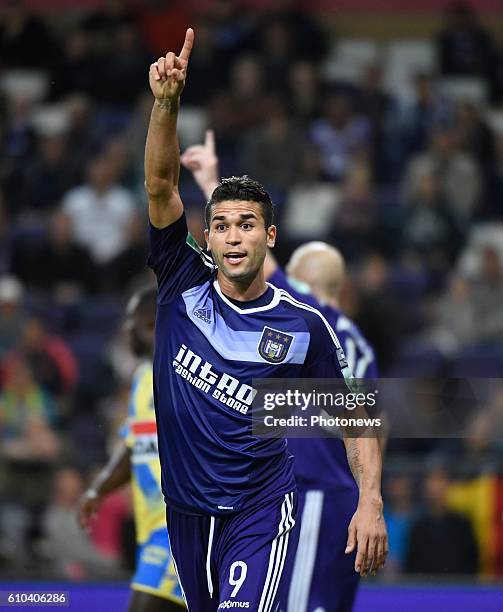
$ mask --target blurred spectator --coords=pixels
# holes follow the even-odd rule
[[[426,175],[436,175],[440,183],[443,195],[453,206],[456,214],[461,222],[465,223],[473,216],[481,194],[481,174],[476,160],[468,153],[460,151],[456,132],[452,129],[438,129],[432,133],[430,147],[426,152],[417,155],[411,159],[407,166],[404,181],[404,193],[406,201],[411,202],[416,198],[422,178]]]
[[[312,64],[304,60],[301,60],[292,65],[288,72],[289,80],[288,103],[289,109],[297,123],[304,128],[312,121],[320,117],[322,105],[322,90],[319,75],[314,64]]]
[[[396,116],[391,121],[398,133],[395,135],[400,154],[408,158],[411,154],[421,152],[427,148],[432,131],[447,126],[451,118],[451,109],[448,101],[438,93],[433,75],[426,73],[419,73],[414,76],[414,92],[413,99],[404,101],[398,103]]]
[[[148,48],[148,51],[151,55],[153,61],[166,54],[168,40],[170,49],[179,51],[183,45],[186,29],[191,25],[189,16],[182,3],[176,0],[167,3],[163,0],[145,0],[138,5],[138,16],[142,31],[143,39]]]
[[[52,399],[36,382],[26,362],[20,358],[12,356],[3,363],[3,389],[0,393],[0,433],[2,441],[0,448],[1,458],[16,462],[33,461],[50,462],[55,460],[59,455],[61,448],[60,442],[50,426],[50,419],[54,409]]]
[[[69,122],[66,134],[67,148],[71,151],[75,166],[79,170],[81,180],[83,176],[86,164],[92,155],[96,154],[101,144],[102,135],[98,133],[94,122],[93,107],[90,99],[84,95],[80,94],[74,94],[65,98],[64,104],[68,114]]]
[[[446,197],[442,192],[439,180],[435,174],[426,171],[423,175],[417,177],[418,182],[416,190],[407,204],[402,226],[402,250],[416,255],[426,264],[435,269],[439,268],[444,271],[452,264],[462,245],[463,235],[462,229]]]
[[[435,316],[431,336],[434,346],[444,354],[453,354],[472,340],[472,309],[470,303],[471,295],[470,286],[467,280],[461,276],[453,276],[444,295],[437,303],[435,307]]]
[[[21,338],[26,321],[26,315],[23,304],[23,298],[24,290],[22,284],[16,277],[10,276],[4,276],[0,278],[0,359],[8,351],[15,347]]]
[[[121,26],[133,23],[134,19],[134,14],[130,9],[126,0],[103,0],[93,13],[87,16],[82,25],[85,30],[89,32],[92,37],[94,45],[101,50],[109,50],[113,45],[114,36],[116,32]]]
[[[407,474],[401,474],[388,477],[385,482],[385,518],[388,534],[389,552],[387,562],[387,571],[393,574],[400,573],[403,569],[405,561],[408,544],[410,528],[415,512],[411,477]]]
[[[446,12],[446,22],[444,27],[440,32],[437,38],[437,50],[440,67],[442,74],[450,76],[478,76],[487,77],[493,67],[494,49],[490,34],[478,21],[474,7],[465,1],[455,1],[450,4]]]
[[[339,206],[336,216],[334,235],[339,248],[344,252],[346,259],[350,261],[360,258],[373,248],[376,237],[376,222],[377,204],[372,183],[370,169],[367,163],[363,161],[353,163],[348,170],[348,172],[341,185],[341,197]]]
[[[424,486],[425,508],[423,513],[411,524],[405,567],[406,573],[441,574],[475,574],[478,569],[478,551],[472,527],[468,519],[460,513],[450,511],[447,507],[447,497],[449,482],[447,474],[442,469],[435,469],[426,476]]]
[[[27,165],[24,176],[22,195],[19,208],[43,215],[50,211],[55,209],[64,193],[78,182],[79,172],[75,165],[73,157],[69,153],[64,134],[46,135],[39,136],[38,147],[38,153],[31,163]]]
[[[7,209],[10,214],[17,215],[23,187],[23,172],[25,165],[31,157],[35,148],[35,135],[31,121],[32,103],[26,96],[17,95],[8,98],[3,123],[0,128],[0,182]]]
[[[218,49],[221,53],[223,63],[222,68],[223,72],[227,74],[229,66],[228,62],[230,58],[243,51],[246,47],[247,39],[250,35],[251,29],[250,17],[244,9],[242,3],[231,0],[214,0],[206,6],[207,16],[212,25],[214,34],[215,44]]]
[[[267,4],[267,10],[258,22],[251,38],[256,41],[260,41],[260,36],[267,28],[268,24],[280,24],[284,30],[288,32],[295,44],[291,55],[311,61],[319,62],[327,52],[327,39],[325,33],[310,14],[298,8],[295,0],[274,0]]]
[[[457,126],[458,136],[461,148],[471,154],[480,164],[483,169],[489,172],[493,170],[495,161],[495,137],[489,125],[482,115],[481,108],[473,102],[466,101],[461,103],[458,108],[457,119]]]
[[[138,278],[148,272],[146,265],[148,253],[148,245],[145,232],[145,222],[143,217],[136,215],[131,220],[128,229],[128,239],[126,248],[121,252],[101,269],[99,274],[102,286],[102,290],[108,293],[120,293],[133,283],[137,282]]]
[[[56,396],[72,391],[77,381],[78,369],[76,359],[68,345],[60,337],[50,334],[41,320],[33,316],[27,323],[25,327],[22,340],[18,350],[24,360],[29,366],[35,380],[44,391]]]
[[[384,374],[396,355],[397,349],[400,345],[407,328],[408,316],[398,300],[392,284],[392,272],[391,267],[381,255],[371,254],[361,264],[357,279],[359,294],[358,308],[355,316],[356,322],[364,335],[374,348],[380,364],[380,369]]]
[[[131,193],[126,189],[117,185],[116,167],[112,160],[104,156],[100,156],[93,159],[87,167],[87,183],[68,192],[65,196],[63,202],[63,210],[71,219],[74,238],[83,246],[89,248],[95,263],[102,264],[109,262],[124,249],[127,244],[127,229],[134,212],[134,202]]]
[[[290,121],[285,108],[280,99],[270,98],[268,105],[267,118],[261,128],[249,134],[243,141],[241,154],[242,166],[250,176],[262,183],[268,190],[285,190],[291,184],[298,172],[298,162],[301,157],[304,141]]]
[[[385,90],[383,82],[383,67],[377,63],[373,63],[366,67],[363,82],[356,92],[355,106],[358,112],[370,120],[372,140],[371,150],[372,156],[372,164],[376,181],[381,182],[389,177],[387,144],[385,140],[386,132],[393,106],[393,99]]]
[[[30,13],[23,0],[8,0],[2,9],[2,19],[0,23],[0,60],[2,65],[10,67],[48,67],[55,56],[55,46],[48,30],[41,20]]]
[[[114,109],[129,110],[134,104],[140,93],[144,90],[146,83],[145,72],[151,61],[144,47],[139,32],[134,24],[127,21],[117,26],[111,33],[110,48],[101,62],[99,87],[96,91],[96,97],[98,101],[110,106]]]
[[[503,341],[503,318],[501,314],[501,306],[503,302],[503,263],[496,249],[488,247],[484,250],[482,269],[480,275],[472,280],[471,303],[473,310],[473,318],[472,323],[474,341]]]
[[[284,228],[285,235],[293,242],[292,247],[297,246],[302,242],[312,240],[330,240],[331,231],[334,225],[336,213],[340,204],[340,189],[333,184],[327,181],[323,173],[320,154],[313,147],[306,147],[300,159],[301,167],[294,183],[288,191],[285,203],[280,227]],[[286,257],[289,257],[289,253],[285,253]]]
[[[330,95],[325,103],[325,109],[323,117],[313,123],[310,129],[310,139],[322,154],[323,168],[327,177],[335,181],[340,181],[345,175],[353,159],[365,157],[370,147],[371,135],[369,121],[365,118],[354,114],[350,101],[347,97],[340,95]]]
[[[18,276],[30,289],[47,294],[57,299],[68,301],[74,299],[80,295],[91,292],[96,287],[96,271],[88,249],[79,245],[73,240],[71,221],[68,215],[61,211],[56,211],[51,217],[48,237],[44,240],[31,246],[23,241],[18,241],[12,252],[11,269],[12,274]]]
[[[259,30],[259,45],[258,50],[260,54],[262,62],[267,65],[266,76],[267,85],[268,89],[278,93],[285,92],[287,87],[288,72],[293,60],[300,56],[298,47],[293,36],[293,31],[283,19],[277,17],[272,19],[268,19],[264,22]]]
[[[10,271],[10,267],[12,246],[12,228],[6,211],[1,192],[0,193],[0,279],[7,273]]]
[[[77,29],[69,32],[64,41],[62,51],[51,66],[51,82],[50,99],[59,101],[62,97],[77,93],[88,96],[92,96],[102,88],[105,77],[102,68],[101,58],[94,52],[91,34],[84,29]]]
[[[60,469],[55,473],[50,502],[43,518],[43,548],[58,574],[73,580],[110,579],[119,577],[118,565],[115,559],[100,554],[84,531],[78,526],[75,516],[77,502],[84,489],[83,480],[79,472],[69,466]]]
[[[194,26],[197,36],[197,43],[194,47],[190,59],[190,65],[191,79],[188,79],[183,92],[184,105],[205,106],[211,96],[222,89],[229,76],[230,61],[215,44],[215,34],[210,22],[206,20],[197,22]]]

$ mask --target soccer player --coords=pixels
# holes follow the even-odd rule
[[[205,238],[211,258],[199,248],[189,234],[178,188],[180,161],[175,125],[195,33],[189,28],[180,56],[171,52],[150,66],[149,81],[155,99],[146,142],[145,173],[150,222],[150,264],[158,279],[158,303],[154,365],[154,389],[163,490],[167,506],[167,525],[176,565],[189,610],[211,612],[221,609],[239,608],[267,612],[285,608],[288,567],[295,551],[296,494],[292,461],[284,438],[257,438],[251,430],[252,379],[257,378],[333,378],[351,375],[335,333],[317,310],[292,298],[287,292],[267,285],[264,278],[264,261],[267,248],[274,246],[276,231],[270,197],[259,184],[245,176],[223,180],[213,192],[205,212],[206,223]],[[354,524],[358,544],[357,567],[363,572],[383,564],[384,542],[376,517],[382,510],[375,505],[373,494],[380,488],[381,456],[376,439],[347,440],[348,458],[363,491]]]
[[[82,527],[86,528],[97,511],[103,498],[128,482],[132,484],[136,533],[138,548],[136,572],[131,583],[132,593],[129,604],[128,612],[181,612],[185,607],[173,563],[165,521],[165,506],[161,491],[161,472],[158,455],[155,415],[153,403],[152,360],[157,291],[149,287],[137,293],[131,299],[127,307],[125,326],[128,333],[130,346],[136,356],[142,359],[134,377],[131,393],[128,419],[123,433],[125,439],[81,499],[78,508],[78,519]]]
[[[288,612],[304,612],[312,610],[331,610],[335,612],[348,612],[352,609],[360,576],[355,571],[355,546],[353,517],[358,506],[358,488],[349,467],[343,442],[333,438],[313,439],[289,438],[288,447],[295,457],[295,474],[299,495],[299,515],[301,519],[301,533],[290,588]],[[271,251],[267,253],[264,270],[266,279],[277,287],[287,290],[294,297],[319,309],[335,330],[344,350],[349,365],[356,378],[378,378],[374,352],[355,324],[339,310],[339,295],[345,272],[344,259],[338,250],[323,242],[310,242],[294,251],[287,266],[288,278],[278,265]],[[181,162],[191,173],[208,199],[218,184],[218,160],[212,131],[207,130],[204,144],[189,147],[182,155]],[[381,516],[381,528],[385,529]]]

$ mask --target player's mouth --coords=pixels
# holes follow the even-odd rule
[[[246,257],[246,253],[236,252],[229,252],[224,254],[224,258],[232,265],[237,265],[242,262],[245,258]]]

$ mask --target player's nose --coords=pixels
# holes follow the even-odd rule
[[[230,245],[236,245],[240,243],[241,241],[241,237],[238,228],[233,227],[231,226],[228,231],[226,237],[226,243]]]

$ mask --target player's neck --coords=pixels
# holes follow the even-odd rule
[[[227,297],[236,300],[245,302],[257,299],[265,293],[268,287],[264,279],[263,271],[262,271],[251,280],[247,279],[243,280],[229,279],[219,272],[217,275],[217,281],[223,294]]]

